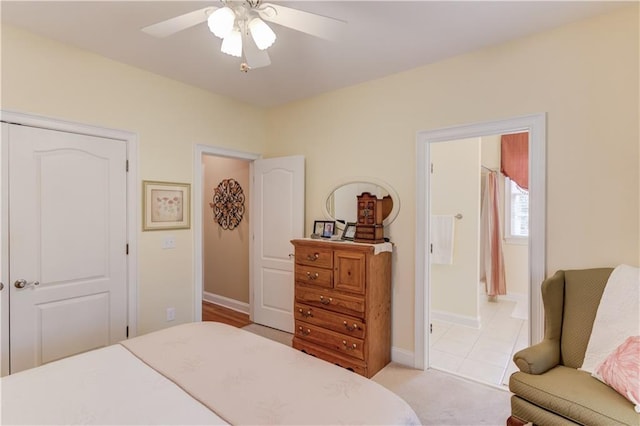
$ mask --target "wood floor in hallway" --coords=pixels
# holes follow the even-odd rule
[[[202,321],[215,321],[241,328],[253,323],[249,320],[249,315],[208,302],[203,301],[202,306]]]

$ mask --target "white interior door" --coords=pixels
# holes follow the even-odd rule
[[[304,237],[304,157],[299,156],[254,160],[253,217],[254,222],[253,271],[252,275],[253,285],[252,320],[257,323],[288,332],[293,332],[294,266],[292,239]]]
[[[126,143],[122,141],[24,126],[3,124],[8,127],[9,175],[9,281],[10,298],[10,368],[12,373],[113,343],[126,338],[127,317],[126,198]]]

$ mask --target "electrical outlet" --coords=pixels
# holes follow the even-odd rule
[[[169,321],[174,321],[175,319],[175,309],[174,307],[170,307],[166,309],[166,320]]]
[[[176,248],[176,240],[174,236],[165,236],[162,242],[162,249],[172,249]]]

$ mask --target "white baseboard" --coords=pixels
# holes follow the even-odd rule
[[[415,367],[415,357],[414,352],[409,351],[395,347],[392,347],[391,354],[391,359],[392,361],[405,366],[413,368]]]
[[[476,328],[479,329],[481,324],[480,317],[475,317],[462,315],[441,311],[431,310],[431,320],[437,320],[459,325]]]
[[[243,302],[239,301],[229,298],[204,291],[203,294],[203,300],[209,302],[246,314],[250,314],[250,308],[248,303]]]

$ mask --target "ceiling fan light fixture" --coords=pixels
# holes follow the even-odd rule
[[[272,29],[260,18],[256,17],[250,21],[248,26],[252,37],[257,46],[260,50],[264,50],[272,46],[276,39],[276,35]]]
[[[234,29],[224,38],[221,47],[221,51],[226,54],[236,57],[242,57],[242,37],[240,32],[238,29]]]
[[[208,16],[207,22],[210,30],[215,36],[223,39],[232,32],[236,17],[235,12],[229,7],[225,6],[216,10]]]

